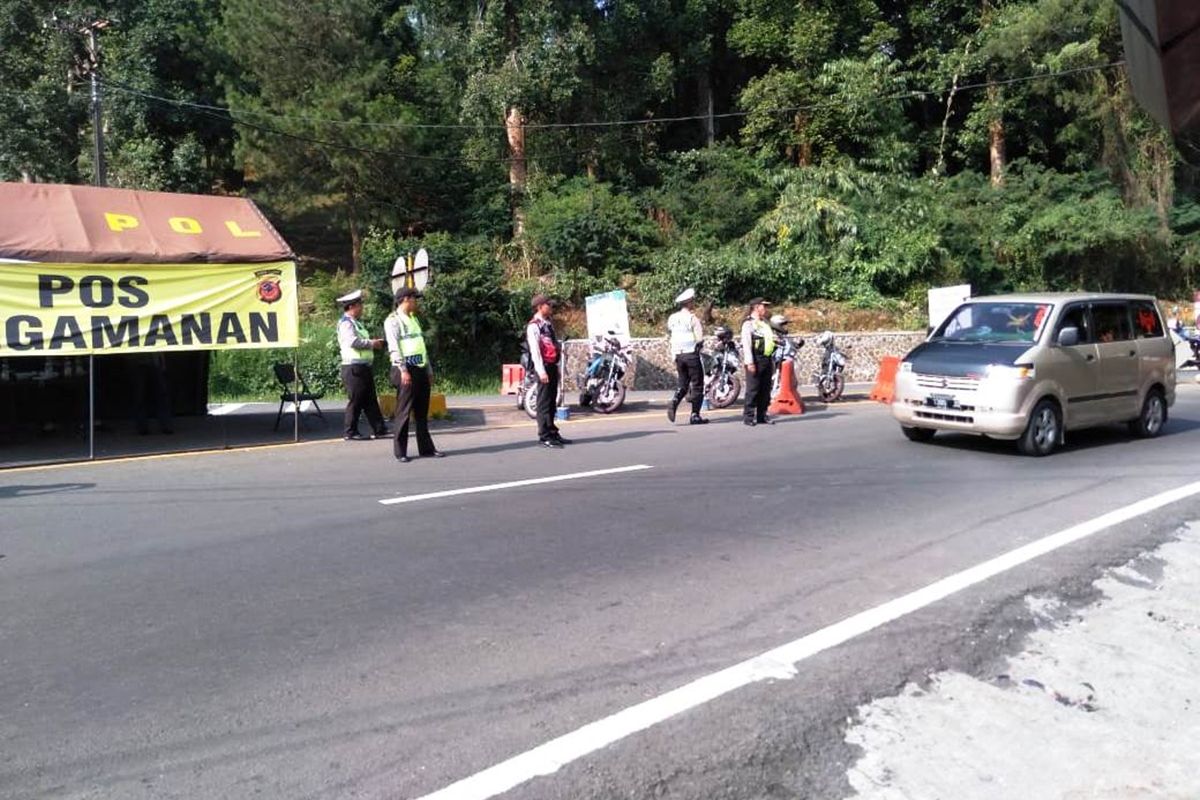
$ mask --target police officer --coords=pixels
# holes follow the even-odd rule
[[[341,358],[341,376],[349,398],[344,417],[344,439],[348,440],[365,438],[358,431],[358,416],[364,412],[372,429],[371,438],[380,438],[387,435],[386,427],[378,403],[372,370],[373,350],[382,348],[385,340],[370,338],[368,330],[360,321],[363,311],[363,295],[360,289],[336,299],[344,311],[336,329]]]
[[[402,463],[409,463],[407,452],[410,415],[414,418],[418,451],[422,457],[442,457],[443,453],[436,449],[428,428],[429,406],[433,376],[421,325],[416,316],[417,300],[421,295],[415,288],[403,287],[395,293],[395,311],[386,319],[384,327],[391,365],[389,379],[397,391],[396,411],[393,418],[394,438],[394,456]]]
[[[678,378],[677,389],[667,408],[667,418],[674,423],[678,406],[691,390],[691,413],[689,424],[707,424],[708,420],[700,416],[703,398],[703,383],[704,379],[700,353],[703,342],[703,326],[693,311],[695,291],[689,287],[676,298],[676,303],[681,308],[668,318],[667,325],[671,350],[677,370]]]
[[[751,427],[761,424],[774,424],[767,416],[773,372],[773,356],[776,346],[775,333],[766,318],[769,303],[759,296],[749,302],[750,312],[741,329],[743,359],[746,370],[746,385],[747,391],[743,419],[744,424]]]
[[[526,342],[532,363],[540,382],[536,406],[539,443],[546,448],[560,448],[571,441],[562,437],[556,424],[557,398],[559,384],[562,347],[558,339],[551,320],[553,311],[551,299],[544,295],[536,295],[532,300],[532,307],[535,313],[526,326]]]

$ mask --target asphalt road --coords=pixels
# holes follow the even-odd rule
[[[703,428],[670,425],[656,413],[566,424],[576,442],[563,452],[538,449],[527,429],[441,434],[448,458],[397,465],[386,442],[326,442],[272,449],[0,473],[0,797],[263,798],[419,798],[569,732],[1083,520],[1192,481],[1200,431],[1200,388],[1186,385],[1162,439],[1136,442],[1116,428],[1072,435],[1068,450],[1045,460],[1019,457],[1009,445],[948,435],[926,446],[905,442],[883,406],[841,405],[751,430],[726,416]],[[1200,500],[1183,500],[1002,574],[805,660],[791,679],[755,682],[583,756],[504,795],[509,798],[774,798],[846,796],[853,751],[842,739],[856,706],[940,668],[983,669],[1017,645],[1031,624],[1021,597],[1035,589],[1082,601],[1100,570],[1162,543],[1185,520],[1200,517]],[[386,505],[380,500],[638,464],[648,469]]]

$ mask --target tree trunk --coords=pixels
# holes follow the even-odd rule
[[[715,141],[714,97],[711,79],[707,69],[700,71],[699,82],[699,89],[701,97],[701,112],[703,119],[705,142],[707,146],[712,146]]]
[[[988,87],[988,101],[990,108],[990,114],[988,125],[990,173],[990,179],[992,187],[1001,187],[1004,183],[1004,175],[1006,164],[1006,154],[1005,133],[1002,110],[1000,106],[1000,89],[994,85]]]
[[[508,111],[505,123],[510,153],[509,179],[510,183],[510,200],[512,204],[514,233],[514,238],[519,238],[523,235],[525,226],[525,216],[523,207],[524,197],[527,181],[527,170],[525,136],[525,128],[526,118],[519,108],[512,106]]]
[[[351,241],[352,253],[352,257],[351,270],[352,274],[358,274],[360,271],[361,249],[362,245],[360,232],[355,208],[353,202],[347,203],[347,216],[348,228]]]

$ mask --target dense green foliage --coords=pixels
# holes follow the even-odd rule
[[[1200,210],[1197,172],[1132,101],[1122,58],[1117,5],[1108,0],[441,0],[108,0],[100,13],[111,22],[100,33],[109,183],[126,187],[247,194],[259,202],[297,249],[313,295],[305,356],[330,362],[331,273],[341,270],[382,298],[370,321],[381,321],[391,261],[424,245],[433,257],[437,282],[426,301],[438,359],[452,371],[510,356],[514,333],[535,286],[577,301],[596,289],[629,288],[642,322],[660,318],[685,284],[724,305],[764,292],[780,300],[832,299],[861,306],[916,305],[928,286],[966,280],[981,291],[1030,288],[1136,289],[1167,294],[1189,289],[1200,262]],[[90,5],[77,0],[0,0],[0,180],[89,181],[92,173],[85,37],[78,34]]]

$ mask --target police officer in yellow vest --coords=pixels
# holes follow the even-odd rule
[[[363,294],[359,289],[336,299],[344,311],[336,329],[341,358],[341,377],[346,388],[348,399],[344,420],[344,438],[348,440],[365,438],[358,431],[358,416],[364,412],[372,430],[371,438],[381,438],[387,435],[385,423],[379,406],[374,383],[372,363],[374,350],[383,347],[383,340],[371,338],[368,329],[360,321],[363,311]]]
[[[744,424],[751,427],[761,424],[774,424],[766,415],[769,406],[773,371],[773,356],[776,346],[775,333],[766,318],[769,303],[761,297],[749,301],[750,313],[742,325],[741,335],[743,359],[746,370],[746,397],[743,420]]]
[[[390,380],[397,390],[396,412],[393,418],[394,438],[394,455],[402,464],[410,461],[407,452],[410,415],[414,418],[418,452],[422,457],[440,457],[444,454],[437,450],[429,432],[428,417],[433,376],[421,324],[415,315],[421,294],[413,288],[403,287],[395,293],[395,310],[387,319],[384,326],[391,363]]]

